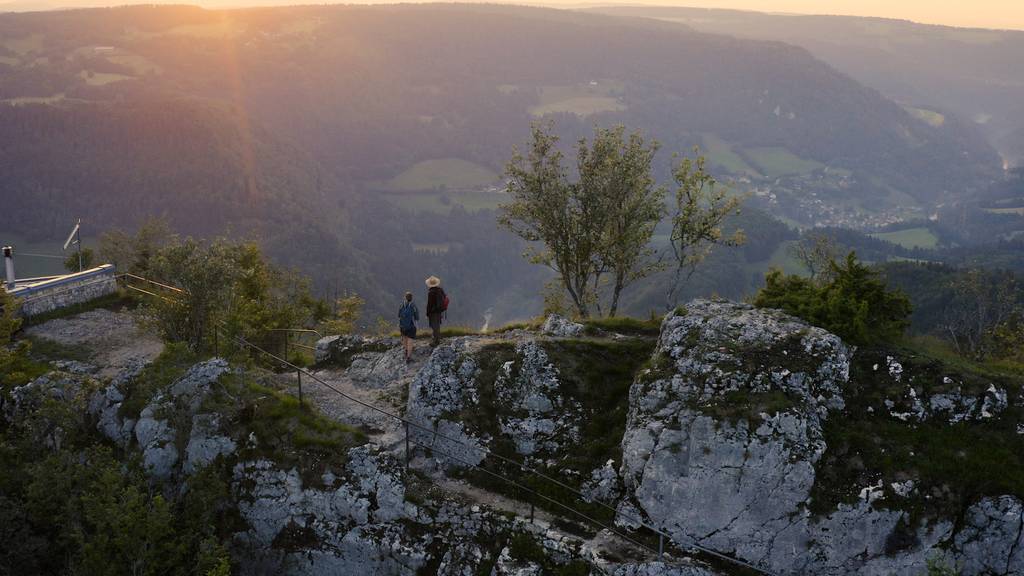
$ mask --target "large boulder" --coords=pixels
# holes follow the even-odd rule
[[[551,314],[545,320],[541,328],[541,333],[548,336],[572,338],[578,337],[584,333],[584,325],[572,321],[556,314]]]
[[[466,340],[452,339],[437,347],[426,364],[417,375],[410,387],[406,416],[411,423],[409,429],[410,437],[417,447],[426,448],[436,451],[439,459],[449,466],[477,465],[485,458],[487,444],[490,439],[473,434],[457,416],[460,412],[479,403],[476,380],[480,367],[466,349]]]
[[[232,453],[235,447],[234,442],[215,432],[220,420],[214,415],[194,419],[219,378],[230,370],[228,364],[224,359],[216,358],[192,366],[186,373],[168,388],[157,393],[143,409],[134,427],[134,434],[143,456],[143,462],[148,474],[155,480],[164,481],[174,477],[182,458],[177,445],[178,434],[185,434],[174,427],[172,415],[181,414],[190,422],[199,424],[198,428],[189,432],[190,437],[186,447],[184,472],[191,473],[220,454]]]
[[[620,473],[628,496],[620,505],[620,525],[635,525],[637,519],[667,531],[681,546],[698,545],[734,555],[779,574],[922,574],[931,558],[948,556],[965,574],[1024,573],[1020,544],[1021,508],[1017,498],[986,499],[972,505],[956,530],[955,519],[936,516],[922,522],[900,508],[900,498],[916,490],[913,480],[864,486],[853,502],[844,502],[823,513],[812,499],[820,461],[828,448],[823,426],[833,418],[840,418],[854,399],[863,408],[866,400],[849,396],[852,351],[838,337],[780,312],[730,302],[699,300],[666,317],[650,367],[638,375],[632,389]],[[922,399],[911,387],[900,405],[892,401],[879,402],[878,410],[893,409],[893,418],[905,422],[935,418],[952,422],[989,418],[1007,408],[1006,393],[994,386],[972,400],[958,396]],[[898,389],[913,381],[898,360],[890,356],[876,363],[873,370]]]
[[[837,337],[780,313],[722,301],[696,301],[687,306],[688,313],[666,317],[651,368],[640,374],[630,392],[630,408],[623,443],[622,477],[639,507],[657,526],[670,532],[684,545],[693,543],[755,559],[771,567],[793,566],[808,549],[808,533],[790,528],[814,485],[814,464],[826,448],[821,425],[829,410],[843,407],[842,387],[848,377],[849,351]]]
[[[580,440],[579,428],[580,408],[578,403],[563,396],[560,388],[559,373],[543,348],[533,338],[516,343],[514,358],[503,365],[494,382],[494,386],[500,411],[496,416],[502,433],[512,438],[519,454],[530,456],[540,451],[551,453],[573,445]]]
[[[404,533],[400,521],[415,521],[418,513],[416,506],[405,501],[405,487],[399,476],[400,465],[389,456],[360,447],[350,451],[346,470],[325,473],[317,486],[308,485],[297,470],[284,471],[267,460],[239,462],[235,467],[233,484],[239,500],[239,511],[250,528],[236,536],[236,540],[255,553],[246,563],[248,569],[255,570],[259,565],[273,573],[298,574],[403,573],[403,569],[415,570],[425,562],[423,542]]]
[[[135,420],[130,418],[122,418],[121,408],[125,398],[125,391],[142,372],[149,362],[148,358],[140,356],[128,359],[111,380],[106,387],[95,392],[90,399],[88,408],[91,416],[96,419],[96,427],[105,436],[123,448],[127,446],[133,437]]]
[[[32,433],[33,441],[53,450],[60,449],[63,445],[69,430],[83,426],[86,422],[86,412],[87,400],[96,388],[96,381],[85,375],[59,371],[51,371],[21,386],[16,387],[8,393],[0,394],[0,402],[3,418],[10,424],[23,425],[30,420],[34,421],[28,428]],[[46,405],[50,402],[68,406],[69,410],[45,410]]]

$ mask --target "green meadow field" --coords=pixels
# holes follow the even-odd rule
[[[500,178],[499,174],[484,166],[458,158],[442,158],[428,160],[416,163],[389,180],[377,184],[372,187],[387,192],[402,192],[435,191],[441,189],[462,189],[486,186],[496,183]]]
[[[581,84],[566,86],[545,86],[541,88],[539,94],[540,102],[528,110],[533,117],[539,117],[554,113],[570,113],[583,117],[602,112],[619,111],[626,108],[615,95],[623,90],[624,86],[620,82],[602,81],[595,81],[595,84]]]
[[[825,167],[825,165],[817,161],[799,157],[784,147],[758,147],[744,150],[746,154],[765,176],[772,178],[790,175],[806,174]]]
[[[871,234],[871,236],[885,241],[891,242],[910,249],[916,248],[933,249],[937,247],[939,239],[932,231],[927,228],[920,227],[897,231]]]

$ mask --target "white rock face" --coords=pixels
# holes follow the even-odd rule
[[[237,448],[236,442],[229,437],[219,433],[221,427],[220,414],[197,414],[193,416],[189,441],[186,448],[183,470],[185,474],[190,475],[213,462],[218,456],[233,454]]]
[[[613,503],[620,498],[622,491],[621,480],[618,475],[613,460],[608,460],[605,465],[592,471],[591,476],[581,487],[581,493],[585,495],[589,500],[608,504]]]
[[[566,337],[570,338],[579,336],[583,333],[584,327],[582,324],[576,323],[556,314],[551,314],[546,318],[541,330],[544,335],[559,337]]]
[[[180,459],[175,441],[178,433],[166,418],[173,410],[181,410],[194,418],[204,399],[211,391],[213,383],[230,369],[225,360],[217,358],[193,366],[168,389],[157,394],[141,412],[138,422],[134,426],[134,435],[143,454],[143,461],[148,473],[156,480],[166,481],[175,473]],[[234,450],[234,442],[222,437],[218,437],[210,426],[220,421],[215,417],[199,418],[199,430],[194,430],[189,442],[186,457],[186,472],[190,473],[209,462],[218,454],[227,453]]]
[[[453,339],[436,348],[427,363],[417,375],[410,388],[406,416],[413,424],[410,428],[410,439],[421,447],[428,447],[438,452],[438,459],[451,466],[466,464],[478,465],[486,456],[485,450],[489,439],[473,436],[457,418],[457,413],[464,408],[478,404],[479,399],[475,381],[479,369],[472,357],[465,353],[465,341]]]
[[[964,422],[976,422],[993,419],[1002,414],[1008,407],[1007,390],[991,385],[982,392],[971,394],[965,392],[959,385],[952,391],[927,394],[918,391],[914,386],[908,385],[901,394],[884,399],[885,408],[891,417],[907,422],[922,422],[930,420],[938,420],[953,424]],[[944,384],[953,384],[950,378],[946,377]]]
[[[157,409],[148,405],[140,414],[140,417],[134,428],[136,439],[143,452],[143,462],[148,473],[157,480],[167,480],[175,470],[178,460],[178,453],[175,443],[176,432],[166,420],[160,419],[157,415]]]
[[[580,408],[576,402],[564,398],[560,390],[558,370],[550,361],[542,347],[533,339],[517,342],[514,359],[504,364],[494,384],[499,404],[503,410],[498,416],[501,431],[512,438],[519,453],[523,455],[532,455],[541,450],[554,452],[579,440],[579,428]]]
[[[82,391],[85,380],[84,376],[54,371],[43,375],[21,386],[15,387],[10,394],[10,401],[4,404],[4,414],[9,422],[39,408],[45,400],[50,399],[65,402],[70,401]]]
[[[697,301],[687,306],[688,315],[667,317],[655,354],[661,356],[663,374],[642,374],[630,391],[630,410],[623,445],[622,477],[638,505],[656,525],[671,532],[681,544],[695,543],[757,560],[775,568],[793,564],[793,550],[803,557],[808,545],[807,530],[793,529],[794,515],[806,500],[814,483],[814,464],[826,448],[821,427],[830,407],[843,407],[842,387],[849,375],[848,350],[837,337],[783,315],[733,303]],[[786,401],[779,411],[760,415],[760,421],[723,422],[706,414],[703,407],[727,402],[731,395],[771,394]]]
[[[858,504],[842,505],[827,517],[812,517],[807,508],[815,478],[815,465],[826,449],[822,426],[831,413],[844,409],[844,387],[848,382],[851,352],[836,336],[779,313],[728,302],[696,301],[689,304],[685,316],[667,316],[655,355],[655,367],[638,377],[630,392],[630,406],[620,471],[629,497],[619,507],[627,515],[642,514],[646,521],[669,532],[680,545],[697,544],[729,553],[781,574],[922,574],[929,559],[947,547],[965,575],[997,573],[1024,573],[1024,554],[1021,550],[1021,502],[1009,497],[981,501],[968,511],[968,525],[953,536],[953,522],[935,518],[913,530],[898,527],[908,519],[903,511],[883,507],[881,487],[866,487]],[[908,380],[901,361],[891,357],[880,367],[893,382]],[[1005,409],[1005,393],[992,389],[989,412]],[[912,397],[908,397],[908,418],[916,418]],[[914,490],[913,485],[900,484],[892,490]],[[752,415],[748,406],[760,406]]]
[[[55,401],[63,403],[80,403],[84,405],[90,390],[95,384],[89,377],[79,374],[55,371],[43,375],[10,391],[10,396],[0,393],[0,406],[3,417],[8,423],[15,424],[37,415],[40,408],[44,407],[47,401]],[[52,420],[47,416],[42,416],[46,424],[33,426],[33,440],[52,450],[60,449],[63,445],[66,433],[61,422]],[[74,416],[78,417],[77,409]]]
[[[717,574],[703,567],[687,565],[675,565],[667,563],[657,562],[623,565],[617,567],[611,572],[611,576],[714,576]]]
[[[384,388],[390,383],[401,378],[405,372],[407,368],[403,352],[400,348],[394,347],[384,352],[366,352],[354,354],[347,372],[355,384],[369,388]]]
[[[234,469],[234,485],[239,497],[239,510],[251,529],[235,537],[254,551],[248,570],[259,564],[276,566],[272,572],[294,575],[305,574],[401,574],[413,572],[425,562],[426,554],[413,538],[407,537],[398,520],[414,520],[418,513],[416,507],[405,502],[404,486],[397,476],[398,465],[389,457],[360,448],[350,450],[347,470],[325,477],[331,484],[323,488],[305,487],[297,470],[282,471],[269,461],[241,462]]]
[[[228,363],[224,359],[216,358],[208,361],[199,363],[191,367],[188,372],[173,384],[169,389],[170,397],[180,406],[186,407],[191,413],[198,410],[203,400],[210,392],[213,385],[221,376],[229,371]]]
[[[969,508],[964,518],[965,526],[956,536],[954,540],[957,553],[956,558],[962,574],[1024,574],[1024,507],[1020,499],[1008,496],[1004,496],[997,498],[986,498]]]
[[[133,437],[135,419],[121,419],[120,410],[125,397],[123,392],[143,370],[148,363],[146,358],[136,357],[129,360],[124,367],[115,376],[107,387],[94,393],[89,402],[89,412],[97,421],[97,428],[102,434],[122,447],[126,447]]]
[[[543,570],[541,566],[533,562],[520,562],[513,559],[510,553],[510,549],[506,546],[499,556],[498,560],[490,572],[491,576],[543,576]]]
[[[345,470],[324,473],[323,486],[305,486],[297,470],[283,471],[267,460],[241,462],[235,468],[233,485],[240,503],[239,511],[251,528],[237,535],[235,540],[253,552],[240,567],[242,573],[256,573],[297,575],[351,574],[414,575],[431,560],[436,563],[431,573],[476,575],[488,552],[483,548],[512,527],[512,523],[502,515],[449,501],[434,502],[427,508],[407,502],[401,464],[391,456],[374,448],[361,447],[350,450]],[[520,568],[508,558],[497,563],[516,570]],[[500,574],[527,574],[518,571],[499,571]]]
[[[324,337],[318,340],[315,345],[315,362],[319,364],[329,359],[334,348],[342,337],[338,335],[333,335]]]

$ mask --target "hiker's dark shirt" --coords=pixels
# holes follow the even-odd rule
[[[442,292],[440,287],[432,287],[428,289],[427,308],[427,315],[440,314],[442,311],[442,307],[443,301]]]

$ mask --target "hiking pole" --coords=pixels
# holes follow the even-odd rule
[[[300,408],[303,406],[302,381],[302,373],[301,369],[297,369],[298,396]]]

